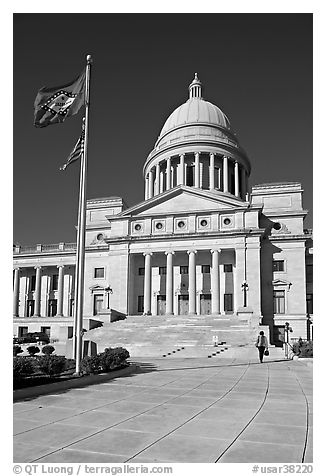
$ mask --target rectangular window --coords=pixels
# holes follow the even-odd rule
[[[283,290],[274,290],[273,293],[274,310],[274,314],[285,314],[285,291]]]
[[[73,336],[73,328],[72,326],[68,326],[68,338],[72,338]]]
[[[26,334],[28,333],[28,327],[18,327],[18,337],[22,337]]]
[[[73,316],[74,308],[74,298],[71,298],[69,301],[69,316]]]
[[[224,294],[224,308],[225,312],[233,312],[233,294]]]
[[[57,299],[49,299],[48,304],[48,315],[49,317],[53,317],[57,315]]]
[[[273,260],[273,272],[277,272],[284,271],[284,260]]]
[[[145,274],[145,269],[144,267],[140,267],[139,269],[138,267],[138,275],[140,276],[144,276]]]
[[[36,287],[36,275],[32,275],[30,278],[30,291],[35,291]]]
[[[51,327],[41,327],[41,332],[45,334],[50,338],[50,335]]]
[[[104,268],[94,268],[94,278],[104,278]]]
[[[313,315],[313,294],[307,294],[306,297],[306,310],[307,314]]]
[[[188,274],[188,266],[180,266],[180,274]]]
[[[232,273],[233,271],[233,265],[231,264],[224,264],[224,273]]]
[[[159,267],[159,275],[166,275],[166,267]]]
[[[202,272],[203,274],[207,274],[210,273],[210,265],[202,265]]]
[[[144,297],[145,296],[141,295],[139,296],[138,297],[138,305],[137,309],[139,313],[143,313],[144,311]]]
[[[35,303],[35,301],[33,300],[27,300],[27,317],[30,317],[34,315]]]
[[[313,281],[313,266],[314,265],[310,264],[306,266],[306,282],[308,283],[312,283]]]
[[[195,167],[191,165],[187,165],[186,170],[186,185],[189,186],[193,186],[194,184],[194,173]]]
[[[100,314],[103,309],[104,301],[104,295],[102,294],[98,294],[94,295],[94,304],[93,315],[97,315]]]
[[[58,274],[54,274],[56,275],[52,275],[51,280],[51,291],[55,291],[58,290],[58,276],[59,278]]]

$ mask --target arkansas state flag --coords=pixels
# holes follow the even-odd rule
[[[34,126],[39,127],[45,127],[52,124],[61,123],[68,117],[78,113],[79,109],[84,105],[85,99],[85,71],[78,76],[78,77],[68,84],[62,86],[47,88],[49,87],[44,87],[39,90],[34,103]]]

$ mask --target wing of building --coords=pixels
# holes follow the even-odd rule
[[[261,325],[269,329],[271,342],[281,341],[286,321],[293,328],[293,337],[311,338],[312,312],[312,232],[304,228],[304,219],[307,213],[302,204],[303,191],[300,182],[268,183],[248,187],[251,165],[247,155],[240,145],[225,114],[215,105],[203,99],[201,82],[196,75],[189,87],[189,98],[168,117],[151,152],[146,159],[143,169],[145,194],[144,201],[127,209],[121,197],[96,198],[87,201],[87,214],[84,310],[84,326],[87,331],[102,322],[112,321],[129,316],[210,316],[220,319],[230,319],[234,324],[246,322],[254,329]],[[51,334],[51,338],[60,341],[72,336],[75,274],[75,243],[54,245],[14,246],[14,334],[19,337],[28,331],[43,331]]]

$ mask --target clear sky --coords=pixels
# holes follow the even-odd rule
[[[67,119],[65,123],[37,130],[33,125],[33,105],[37,90],[43,86],[59,86],[73,79],[85,66],[85,56],[90,53],[93,57],[89,142],[88,198],[122,196],[130,207],[144,198],[142,168],[148,154],[151,150],[168,115],[188,98],[188,86],[196,71],[203,84],[205,99],[219,106],[228,117],[252,164],[250,184],[280,181],[300,181],[305,191],[304,208],[311,209],[304,226],[312,226],[312,14],[106,14],[14,14],[14,242],[22,244],[76,242],[76,231],[79,178],[79,164],[75,163],[64,172],[59,171],[79,136],[82,114]]]

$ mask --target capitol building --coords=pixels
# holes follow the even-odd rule
[[[294,338],[311,338],[313,318],[312,263],[312,231],[304,228],[304,220],[308,212],[303,207],[303,189],[299,182],[265,183],[249,187],[252,163],[233,131],[229,120],[219,107],[204,99],[202,84],[196,74],[189,87],[187,100],[170,114],[162,128],[152,150],[143,164],[144,200],[128,209],[121,197],[106,197],[87,200],[84,305],[84,329],[88,331],[105,322],[114,327],[115,321],[136,316],[142,320],[166,317],[170,320],[182,316],[198,319],[209,316],[247,325],[256,333],[260,326],[267,332],[271,343],[278,344],[284,339],[285,323],[289,323]],[[14,336],[22,336],[25,332],[44,331],[53,339],[63,342],[73,336],[73,322],[76,252],[75,242],[14,247],[14,286],[13,309]]]

